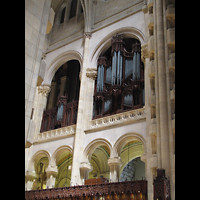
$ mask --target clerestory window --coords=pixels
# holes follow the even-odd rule
[[[111,47],[106,51],[104,55],[100,55],[98,60],[97,67],[98,71],[97,76],[95,83],[94,100],[93,118],[97,118],[112,114],[115,114],[121,112],[140,108],[144,106],[144,66],[141,60],[141,46],[140,42],[136,39],[132,38],[124,38],[122,34],[116,34],[111,41]]]
[[[60,24],[64,22],[64,19],[66,7],[64,7],[61,14]]]
[[[69,19],[70,19],[76,16],[77,4],[78,1],[76,0],[72,0],[71,5]]]

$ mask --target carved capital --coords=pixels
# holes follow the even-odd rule
[[[46,85],[42,85],[44,86],[39,86],[38,89],[38,94],[42,93],[42,96],[47,97],[51,89],[51,87]]]
[[[44,52],[43,51],[41,59],[44,60],[45,60],[46,56],[46,53]]]
[[[86,75],[87,77],[93,79],[94,81],[97,76],[97,69],[95,68],[87,68],[86,71]]]
[[[120,167],[122,163],[121,158],[119,157],[115,157],[113,158],[109,158],[108,160],[108,164],[110,167],[113,166],[119,166]]]
[[[92,33],[90,32],[85,32],[84,34],[85,38],[89,38],[89,40],[92,36]]]
[[[141,46],[141,59],[144,63],[145,62],[145,58],[148,58],[149,57],[148,48],[148,44],[146,43],[142,45]]]

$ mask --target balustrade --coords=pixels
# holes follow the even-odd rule
[[[134,197],[134,199],[139,199],[147,200],[147,181],[145,180],[139,180],[135,181],[118,182],[88,185],[74,186],[59,188],[53,188],[49,189],[39,190],[26,191],[25,194],[25,198],[26,200],[37,199],[69,199],[76,197],[83,199],[88,199],[88,197],[103,197],[109,199],[116,199],[118,196],[118,199],[123,199],[123,197],[127,197],[127,199],[133,199],[132,197]]]

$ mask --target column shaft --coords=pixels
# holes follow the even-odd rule
[[[167,104],[166,76],[165,63],[164,38],[163,17],[163,1],[159,0],[156,0],[156,9],[157,13],[156,17],[157,23],[157,37],[158,67],[158,72],[159,92],[159,99],[160,119],[160,125],[161,147],[161,162],[162,166],[166,171],[167,176],[170,175],[169,156],[169,146],[168,125]]]

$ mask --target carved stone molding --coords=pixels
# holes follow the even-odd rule
[[[85,32],[84,34],[85,38],[89,38],[89,40],[92,36],[92,33],[90,32]]]
[[[145,58],[148,58],[149,57],[148,48],[148,44],[146,43],[142,45],[141,46],[141,59],[144,63],[145,62]]]
[[[133,110],[125,112],[119,113],[120,114],[111,115],[104,117],[92,120],[89,122],[87,132],[91,130],[98,129],[102,129],[116,125],[126,123],[131,123],[134,121],[141,120],[146,118],[145,109],[146,108],[141,108],[139,109]]]
[[[93,79],[94,81],[97,76],[97,69],[95,68],[87,68],[86,71],[86,75],[87,77]]]
[[[76,125],[73,125],[64,127],[56,129],[55,129],[48,131],[47,131],[37,134],[34,140],[34,143],[41,143],[49,141],[56,140],[70,136],[74,135],[76,130]]]
[[[51,87],[46,85],[42,85],[44,86],[39,86],[38,89],[38,94],[42,93],[42,96],[47,97],[51,89]]]

